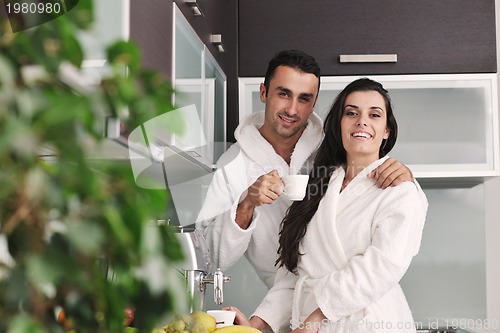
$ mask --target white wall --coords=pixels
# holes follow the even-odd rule
[[[485,216],[487,268],[487,314],[489,319],[494,319],[500,321],[500,260],[498,259],[500,252],[500,177],[485,181]],[[496,14],[497,61],[497,68],[500,68],[500,0],[495,0]]]
[[[496,320],[500,323],[500,262],[499,258],[500,252],[500,177],[496,178],[485,182],[485,219],[486,223],[485,227],[486,235],[486,251],[487,265],[486,269],[487,291],[487,318]],[[500,7],[500,0],[497,0],[495,4]],[[500,32],[497,30],[497,37]],[[499,42],[497,39],[497,46]],[[500,332],[500,329],[496,331]]]

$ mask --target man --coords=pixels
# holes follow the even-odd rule
[[[220,158],[218,167],[197,221],[197,228],[201,229],[209,245],[215,265],[223,270],[234,264],[244,254],[267,287],[272,288],[277,270],[276,263],[280,223],[291,203],[282,193],[281,176],[291,174],[308,174],[311,169],[315,152],[323,138],[322,120],[313,112],[318,97],[320,82],[320,69],[314,58],[300,51],[291,50],[280,52],[270,61],[264,82],[260,87],[260,99],[265,105],[265,112],[253,114],[243,119],[235,132],[236,143]],[[393,159],[389,159],[371,175],[380,187],[395,186],[404,181],[412,181],[412,174],[404,165]],[[260,315],[251,319],[267,321],[271,319]],[[259,327],[259,323],[254,321],[253,325]]]

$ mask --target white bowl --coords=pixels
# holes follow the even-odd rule
[[[222,328],[220,327],[230,326],[234,324],[236,313],[235,311],[223,310],[208,310],[207,313],[208,314],[215,318],[216,322],[216,328]]]

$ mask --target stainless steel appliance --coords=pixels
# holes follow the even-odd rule
[[[199,310],[203,310],[206,287],[207,284],[213,284],[214,292],[214,302],[220,305],[223,301],[223,287],[225,283],[230,281],[230,277],[224,275],[220,268],[215,268],[212,262],[209,250],[204,238],[193,226],[169,226],[174,232],[182,247],[185,259],[179,266],[178,269],[184,276],[186,280],[187,290],[189,294],[192,298],[191,311]]]

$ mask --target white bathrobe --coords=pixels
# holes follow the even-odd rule
[[[244,253],[260,278],[270,289],[273,285],[277,268],[274,264],[277,258],[277,249],[279,228],[286,211],[291,203],[285,196],[280,196],[273,204],[256,207],[250,226],[245,230],[241,229],[235,222],[237,205],[250,185],[260,176],[275,169],[279,172],[280,176],[291,174],[308,174],[313,162],[314,155],[323,138],[322,120],[314,113],[310,115],[307,126],[296,145],[289,166],[276,152],[269,142],[263,138],[258,130],[264,123],[264,112],[251,114],[242,121],[234,133],[237,143],[230,147],[227,152],[222,155],[218,162],[218,167],[208,191],[201,211],[197,220],[197,228],[201,229],[207,240],[215,265],[223,270],[231,267]]]
[[[300,248],[301,255],[296,276],[281,267],[274,285],[256,312],[267,318],[271,315],[265,312],[272,308],[275,320],[270,324],[275,331],[292,317],[291,324],[296,326],[303,322],[309,314],[319,307],[328,320],[319,332],[415,332],[412,315],[399,283],[419,248],[427,207],[426,199],[414,183],[408,182],[383,190],[377,187],[374,182],[366,177],[368,173],[382,163],[385,158],[373,163],[354,178],[341,193],[340,189],[346,172],[340,167],[332,175],[327,192],[310,222]]]

